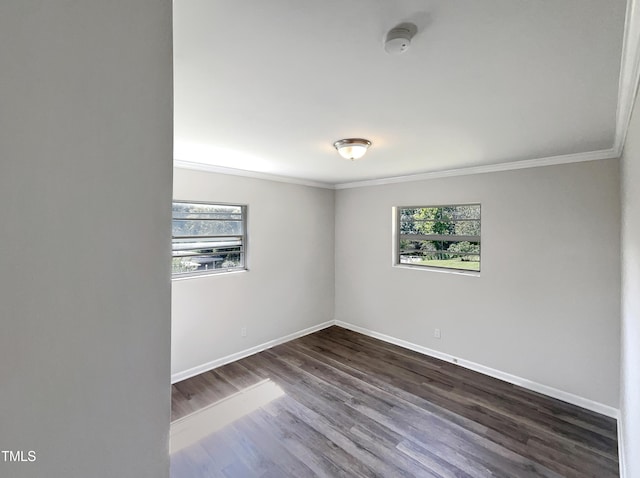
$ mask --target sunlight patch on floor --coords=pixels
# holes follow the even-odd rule
[[[197,442],[205,437],[253,411],[284,395],[284,391],[276,384],[270,380],[266,379],[242,390],[222,400],[173,422],[170,429],[170,452],[175,453]]]

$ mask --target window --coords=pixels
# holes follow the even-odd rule
[[[395,260],[396,264],[405,264],[415,266],[472,271],[480,271],[480,242],[481,208],[479,204],[462,205],[403,207],[396,208],[397,231]]]
[[[190,276],[246,269],[246,206],[239,205],[211,204],[176,201],[173,205],[172,230],[172,277],[179,277]]]

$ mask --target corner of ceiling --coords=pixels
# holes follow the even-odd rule
[[[334,189],[334,184],[318,181],[292,177],[275,175],[270,173],[266,173],[232,168],[202,163],[174,159],[173,164],[175,168],[194,170],[206,172],[253,178],[294,184],[320,188],[329,189]]]
[[[640,77],[640,14],[637,0],[628,0],[626,13],[620,69],[619,88],[614,145],[614,149],[618,154],[618,158],[622,154],[629,124],[634,105]]]
[[[347,189],[359,187],[374,186],[423,180],[488,173],[530,168],[598,160],[619,158],[619,154],[615,148],[610,149],[571,154],[501,163],[432,172],[415,174],[397,177],[352,182],[335,184],[333,189]]]
[[[511,162],[427,173],[423,173],[392,178],[341,183],[333,185],[334,189],[344,189],[439,178],[528,168],[562,164],[585,161],[611,159],[619,158],[622,154],[640,79],[640,12],[638,6],[640,0],[628,0],[626,13],[621,56],[614,142],[610,149]]]

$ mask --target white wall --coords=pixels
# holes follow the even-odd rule
[[[620,424],[622,432],[621,437],[621,450],[627,478],[640,477],[640,186],[640,112],[636,104],[629,129],[621,162],[622,195],[622,328]]]
[[[172,374],[181,378],[206,365],[225,357],[333,319],[334,289],[334,195],[332,190],[176,168],[174,172],[174,199],[248,204],[248,271],[177,280],[172,283]],[[243,326],[247,326],[247,336],[242,338],[240,332]]]
[[[32,477],[99,478],[168,476],[170,295],[169,266],[172,139],[171,0],[52,1],[4,0],[0,4],[0,292],[0,450],[36,451],[36,462],[6,463],[0,455],[0,477]]]
[[[620,226],[618,160],[610,160],[343,190],[336,193],[336,319],[407,341],[616,408],[618,404],[620,254],[619,241]],[[482,271],[479,277],[392,267],[392,206],[482,203]],[[432,336],[435,327],[442,329],[440,341]]]

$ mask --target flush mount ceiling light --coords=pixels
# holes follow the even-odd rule
[[[355,160],[362,158],[371,144],[371,142],[365,139],[359,138],[347,138],[335,142],[334,146],[338,152],[344,159]]]

